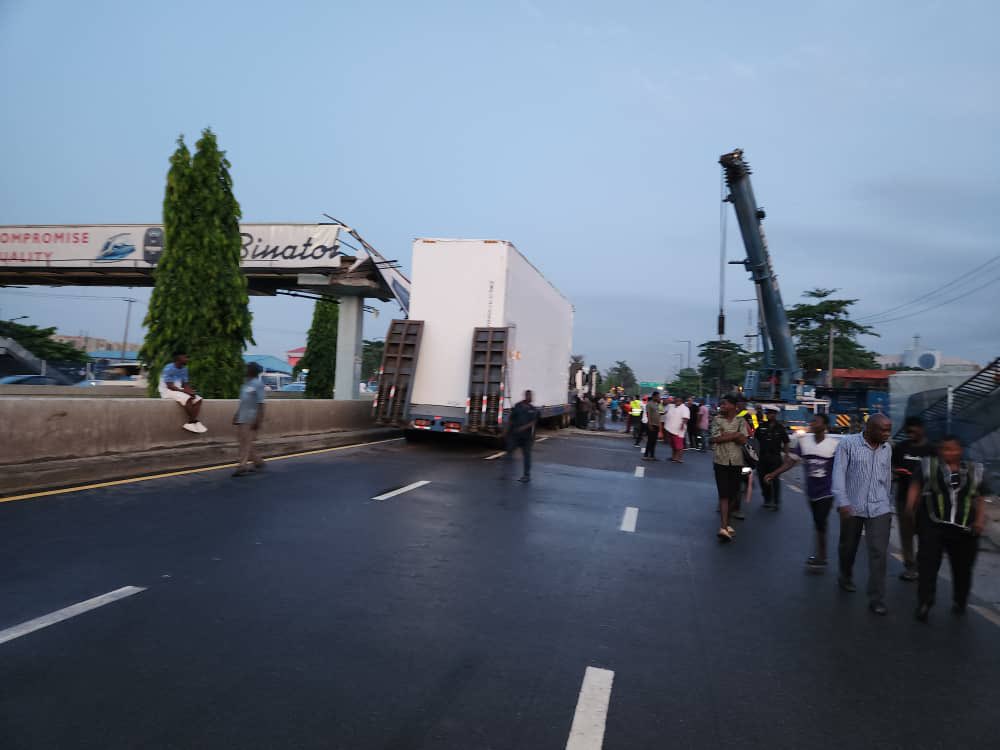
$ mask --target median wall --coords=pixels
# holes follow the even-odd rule
[[[198,436],[181,428],[186,416],[175,402],[148,398],[0,397],[0,495],[48,487],[227,462],[237,457],[236,430],[231,421],[238,402],[234,400],[206,400],[200,415],[209,432]],[[370,401],[342,401],[297,399],[268,401],[259,443],[264,456],[333,446],[353,440],[382,436],[392,431],[374,429]]]

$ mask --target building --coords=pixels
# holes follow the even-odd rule
[[[54,334],[49,337],[54,341],[67,344],[86,352],[96,350],[117,351],[120,357],[122,350],[122,343],[100,338],[83,335],[75,336],[59,334]],[[141,347],[141,341],[128,343],[124,350],[128,352],[137,352]]]
[[[306,351],[306,347],[304,346],[289,350],[286,354],[287,363],[294,368],[305,355]]]

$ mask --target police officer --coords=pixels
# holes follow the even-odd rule
[[[781,480],[776,477],[770,482],[766,481],[765,476],[778,469],[786,462],[789,439],[787,430],[780,421],[778,407],[769,405],[765,409],[763,419],[753,434],[757,442],[759,459],[757,473],[760,479],[760,488],[764,500],[763,508],[776,511],[780,509],[781,495]]]

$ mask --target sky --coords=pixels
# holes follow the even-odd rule
[[[0,224],[141,223],[159,221],[167,163],[179,133],[191,143],[210,125],[227,153],[245,222],[314,222],[326,211],[352,225],[386,256],[409,268],[413,237],[489,237],[511,240],[576,306],[574,350],[602,368],[626,359],[642,380],[660,380],[686,360],[687,346],[714,338],[719,300],[720,153],[744,148],[786,306],[811,287],[836,288],[882,336],[861,341],[879,353],[899,353],[919,333],[923,346],[984,363],[1000,355],[1000,211],[1000,60],[994,45],[1000,5],[989,0],[756,2],[445,2],[60,2],[0,1],[0,142],[5,144],[0,182]],[[142,318],[148,289],[0,290],[0,316],[120,341],[125,305],[120,301],[37,296],[54,292],[138,298]],[[313,303],[296,298],[253,298],[255,351],[277,354],[304,343]],[[724,293],[730,339],[743,336],[753,289],[741,266],[727,266]],[[387,303],[365,321],[365,336],[381,337],[398,308]],[[734,216],[728,216],[727,258],[743,258]]]

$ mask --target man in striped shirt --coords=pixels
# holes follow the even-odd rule
[[[834,456],[832,489],[835,505],[841,517],[841,527],[839,547],[840,588],[851,593],[857,589],[853,582],[852,572],[863,529],[866,538],[869,566],[868,596],[871,612],[880,615],[888,614],[884,603],[887,560],[892,514],[891,491],[892,472],[891,459],[892,451],[888,442],[891,428],[891,421],[881,413],[870,416],[863,433],[850,435],[842,439]]]

